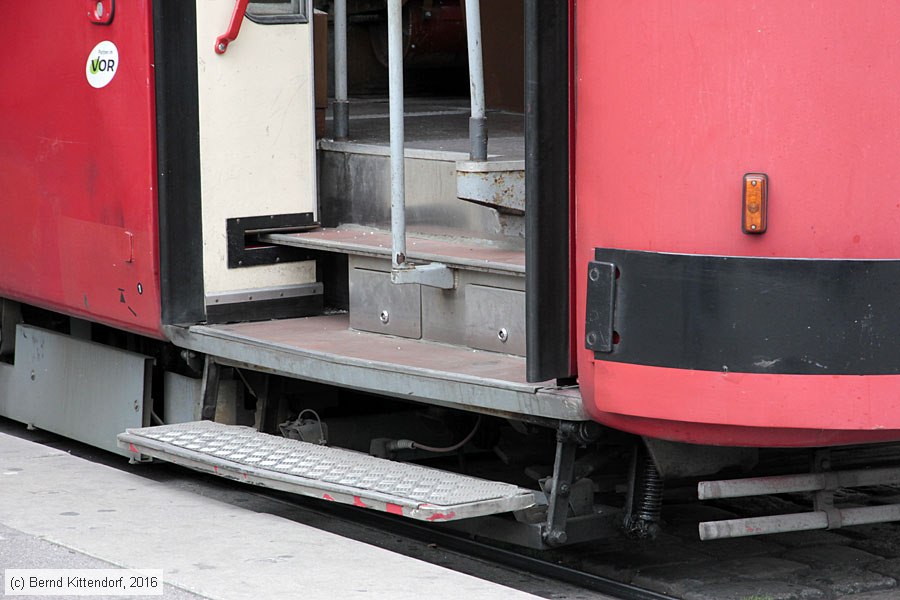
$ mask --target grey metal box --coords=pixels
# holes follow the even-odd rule
[[[127,429],[150,425],[150,381],[152,358],[27,325],[19,325],[16,330],[15,366],[4,365],[0,372],[0,415],[119,454],[132,456],[117,447],[116,436]]]
[[[419,284],[396,285],[390,282],[390,273],[359,268],[351,268],[349,286],[350,326],[356,329],[415,339],[421,338],[421,293]]]
[[[474,348],[511,354],[524,355],[526,350],[525,329],[525,292],[477,285],[468,285],[466,289],[465,316],[465,327],[466,345]]]

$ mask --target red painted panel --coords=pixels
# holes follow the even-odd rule
[[[148,0],[117,2],[110,25],[93,24],[87,10],[92,3],[55,0],[36,4],[18,2],[5,5],[0,34],[5,49],[0,62],[3,74],[0,98],[0,295],[161,338],[157,218],[154,89],[151,12]],[[89,54],[102,41],[113,42],[118,54],[113,77],[103,88],[89,84]],[[94,65],[100,79],[106,65]]]
[[[694,371],[599,361],[592,363],[597,402],[593,409],[609,414],[597,414],[603,420],[614,419],[620,428],[664,438],[697,443],[712,443],[757,446],[813,446],[900,438],[900,376],[786,375]],[[723,424],[731,425],[716,432],[716,426]],[[653,419],[640,422],[635,418]]]
[[[586,264],[598,246],[639,250],[726,255],[826,258],[900,258],[900,169],[900,78],[899,4],[892,2],[847,3],[835,0],[812,3],[757,1],[648,0],[641,2],[582,2],[577,4],[576,289],[579,340],[583,339]],[[827,443],[900,438],[897,379],[892,377],[804,377],[738,376],[600,363],[579,343],[579,376],[587,407],[597,418],[635,431],[696,442],[792,445],[815,439]],[[741,233],[741,180],[748,171],[768,174],[768,231],[760,236]]]

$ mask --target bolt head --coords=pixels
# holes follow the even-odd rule
[[[389,317],[389,312],[386,310],[382,310],[379,316],[380,322],[383,324],[388,324],[390,316]]]
[[[226,49],[226,44],[223,43],[219,43],[217,47],[220,52],[224,52]]]
[[[567,533],[563,530],[559,530],[555,529],[548,532],[546,536],[546,541],[549,545],[553,546],[557,546],[565,544],[567,540]]]
[[[589,270],[589,278],[593,281],[598,281],[600,276],[600,273],[598,268],[594,267]]]
[[[506,343],[507,342],[509,337],[508,332],[506,328],[501,328],[498,332],[498,338],[502,343]]]

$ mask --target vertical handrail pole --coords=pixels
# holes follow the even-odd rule
[[[405,190],[404,151],[404,104],[403,71],[402,22],[402,0],[388,0],[388,59],[389,81],[390,143],[391,189],[392,268],[405,268],[406,256]]]
[[[480,4],[480,0],[466,0],[466,22],[470,91],[471,104],[470,131],[470,159],[474,161],[483,161],[487,159],[488,138],[485,111],[484,82]]]
[[[347,0],[335,0],[334,7],[334,16],[335,96],[333,108],[333,137],[337,140],[346,140],[349,136],[349,102],[348,98],[347,29],[348,24],[347,13]]]

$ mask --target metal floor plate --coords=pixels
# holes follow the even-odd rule
[[[525,358],[422,340],[414,340],[358,331],[350,328],[348,314],[209,326],[169,327],[167,332],[179,347],[214,356],[220,364],[245,368],[415,401],[509,417],[555,427],[558,421],[583,421],[589,419],[577,387],[559,388],[553,382],[527,383]]]
[[[509,250],[486,244],[443,240],[410,234],[407,238],[407,259],[443,263],[454,268],[525,277],[525,257],[523,251]],[[273,244],[390,259],[391,253],[391,232],[373,228],[345,227],[341,228],[325,228],[303,233],[272,233],[261,236],[262,241]]]
[[[260,433],[249,427],[223,425],[209,421],[195,422],[127,430],[118,436],[119,446],[136,454],[146,455],[232,479],[291,492],[383,511],[427,521],[460,519],[524,509],[535,504],[537,492],[501,482],[494,482],[407,463],[395,462],[344,449],[329,447]]]

